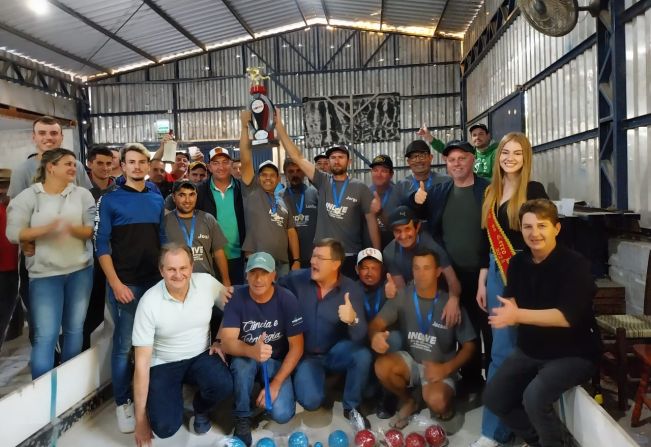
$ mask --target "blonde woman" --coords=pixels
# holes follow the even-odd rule
[[[529,199],[548,198],[542,183],[530,181],[533,154],[530,142],[524,134],[512,131],[503,137],[497,149],[491,184],[487,187],[483,204],[481,226],[486,230],[483,248],[484,265],[480,272],[478,286],[477,301],[480,307],[490,314],[492,309],[500,305],[496,297],[502,295],[506,281],[506,274],[510,258],[517,252],[526,247],[520,232],[519,209]],[[490,381],[495,372],[514,348],[516,340],[515,326],[492,330],[491,357],[486,380]],[[484,409],[481,436],[471,447],[495,447],[507,442],[511,436],[510,430],[490,410]]]
[[[95,211],[95,202],[91,193],[87,189],[74,185],[77,170],[75,153],[65,149],[55,149],[43,152],[33,185],[19,193],[10,203],[7,212],[7,238],[12,242],[35,242],[34,255],[26,257],[26,265],[29,275],[29,314],[34,336],[31,358],[32,377],[37,378],[54,367],[54,351],[60,329],[63,329],[62,361],[66,361],[80,353],[82,347],[83,327],[92,288],[93,272],[92,248],[89,240],[92,236]]]

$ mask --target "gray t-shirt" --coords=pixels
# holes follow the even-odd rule
[[[442,215],[442,236],[445,247],[456,268],[468,271],[478,271],[480,267],[482,233],[481,224],[481,206],[476,202],[473,185],[465,187],[453,186],[448,196]]]
[[[8,196],[13,199],[21,192],[34,183],[33,180],[40,162],[35,156],[26,160],[18,166],[12,171],[8,192]],[[89,190],[93,187],[82,163],[77,160],[76,163],[76,175],[75,184]]]
[[[414,286],[410,285],[399,291],[396,297],[392,300],[387,300],[378,315],[389,326],[397,322],[400,332],[403,336],[403,345],[407,351],[417,362],[430,361],[441,363],[448,361],[456,355],[458,343],[462,344],[477,338],[465,310],[461,308],[461,322],[452,328],[448,328],[442,320],[441,316],[448,299],[447,291],[439,290],[437,299],[425,299],[417,296],[420,313],[420,320],[415,309],[413,300]],[[427,327],[426,333],[421,325]]]
[[[302,266],[308,266],[312,253],[316,229],[318,199],[318,192],[313,186],[303,185],[300,192],[287,187],[282,193],[285,202],[294,215],[294,222],[298,234],[300,250],[300,260]]]
[[[211,215],[199,210],[195,210],[195,225],[194,234],[191,247],[194,261],[193,273],[207,273],[213,276],[217,276],[217,269],[214,263],[214,252],[219,249],[223,249],[227,243],[226,239],[215,218]],[[177,219],[176,212],[168,213],[164,218],[164,224],[167,237],[170,242],[182,243],[187,243],[186,237],[190,237],[192,230],[192,218],[183,218]],[[185,233],[179,224],[179,219],[186,229]]]
[[[450,266],[449,257],[443,248],[437,243],[433,239],[427,232],[422,231],[418,234],[415,246],[409,249],[405,249],[394,239],[387,245],[383,251],[383,260],[388,272],[394,275],[401,275],[407,283],[413,279],[412,264],[414,254],[418,249],[427,248],[432,250],[438,255],[439,267],[444,268]]]
[[[356,179],[348,177],[346,188],[343,194],[341,193],[345,183],[344,181],[333,181],[332,176],[316,169],[312,181],[319,193],[319,203],[315,241],[328,237],[339,240],[342,244],[347,255],[356,255],[362,248],[362,233],[363,227],[362,222],[366,214],[370,212],[370,205],[372,196],[368,186]],[[337,197],[341,196],[341,201],[337,207],[333,192],[333,183],[335,186]]]
[[[246,237],[242,247],[243,252],[252,253],[263,251],[269,253],[277,263],[288,263],[288,229],[295,227],[293,213],[282,198],[275,195],[271,196],[261,188],[257,176],[250,185],[242,184],[242,193],[243,197],[246,228]],[[273,209],[275,203],[275,213]]]

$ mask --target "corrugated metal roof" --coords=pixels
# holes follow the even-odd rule
[[[248,30],[256,37],[304,28],[306,24],[327,23],[379,31],[380,18],[384,26],[382,30],[421,35],[432,35],[438,24],[438,32],[460,36],[464,34],[484,0],[221,0],[55,0],[47,0],[47,10],[40,15],[29,9],[29,2],[22,0],[3,0],[0,21],[0,45],[81,75],[98,73],[97,64],[115,71],[122,71],[135,65],[152,64],[149,59],[166,60],[201,51],[200,45],[209,49],[250,39]],[[42,47],[43,42],[91,63],[85,64]]]

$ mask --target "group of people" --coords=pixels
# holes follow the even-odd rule
[[[217,146],[209,152],[207,163],[180,151],[170,173],[165,172],[160,150],[153,155],[139,143],[125,144],[115,164],[115,152],[106,147],[92,147],[85,168],[64,145],[60,124],[47,116],[35,121],[33,136],[37,152],[11,173],[8,205],[0,206],[1,246],[15,248],[2,251],[3,281],[21,276],[21,295],[29,314],[32,377],[36,378],[55,367],[55,346],[62,332],[61,362],[78,354],[101,321],[106,302],[114,323],[111,368],[118,427],[123,433],[135,432],[136,445],[149,445],[153,436],[170,437],[183,425],[183,383],[196,385],[190,428],[199,435],[211,429],[210,410],[232,394],[236,436],[249,446],[256,406],[265,410],[271,419],[284,424],[294,416],[297,401],[307,412],[318,409],[326,398],[325,375],[334,372],[344,374],[343,416],[370,425],[361,407],[364,399],[375,399],[378,417],[401,429],[424,404],[439,421],[454,417],[454,397],[459,386],[478,393],[485,387],[481,436],[472,447],[493,447],[508,442],[514,433],[531,446],[561,446],[562,433],[552,405],[564,391],[590,378],[600,350],[591,305],[594,289],[588,260],[555,242],[561,227],[557,211],[541,184],[531,180],[532,148],[525,134],[509,132],[497,145],[483,123],[470,127],[471,141],[440,142],[423,127],[404,154],[412,174],[394,184],[392,158],[382,154],[372,157],[370,186],[348,174],[351,155],[347,146],[335,145],[308,161],[288,135],[278,112],[274,125],[287,156],[281,168],[270,159],[254,167],[249,129],[250,112],[242,112],[239,167],[228,150]],[[448,176],[432,172],[433,149],[444,155]]]

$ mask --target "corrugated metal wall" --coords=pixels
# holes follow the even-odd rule
[[[651,73],[651,10],[647,10],[645,14],[640,15],[625,25],[626,37],[626,48],[627,110],[626,115],[628,119],[647,116],[651,113],[651,89],[648,84]],[[641,225],[647,228],[651,228],[651,185],[649,168],[650,164],[651,141],[648,137],[651,127],[643,126],[627,130],[628,168],[628,189],[629,207],[641,211]]]
[[[437,40],[382,33],[363,32],[318,26],[306,31],[302,30],[178,61],[159,66],[141,70],[91,84],[93,141],[97,143],[122,143],[128,141],[154,141],[155,137],[154,121],[161,118],[178,119],[176,134],[181,140],[237,140],[239,136],[239,113],[249,102],[249,82],[245,75],[245,66],[263,66],[274,76],[269,82],[269,97],[282,108],[286,126],[291,135],[298,137],[303,134],[301,99],[305,97],[398,92],[401,96],[401,141],[356,146],[369,159],[379,153],[389,154],[399,168],[405,164],[403,153],[405,146],[414,139],[414,131],[424,123],[435,128],[434,133],[444,141],[461,137],[460,70],[461,42],[447,39]],[[365,169],[363,161],[356,156],[354,168]],[[403,170],[398,168],[395,177],[401,178]],[[175,88],[178,100],[174,104]]]

